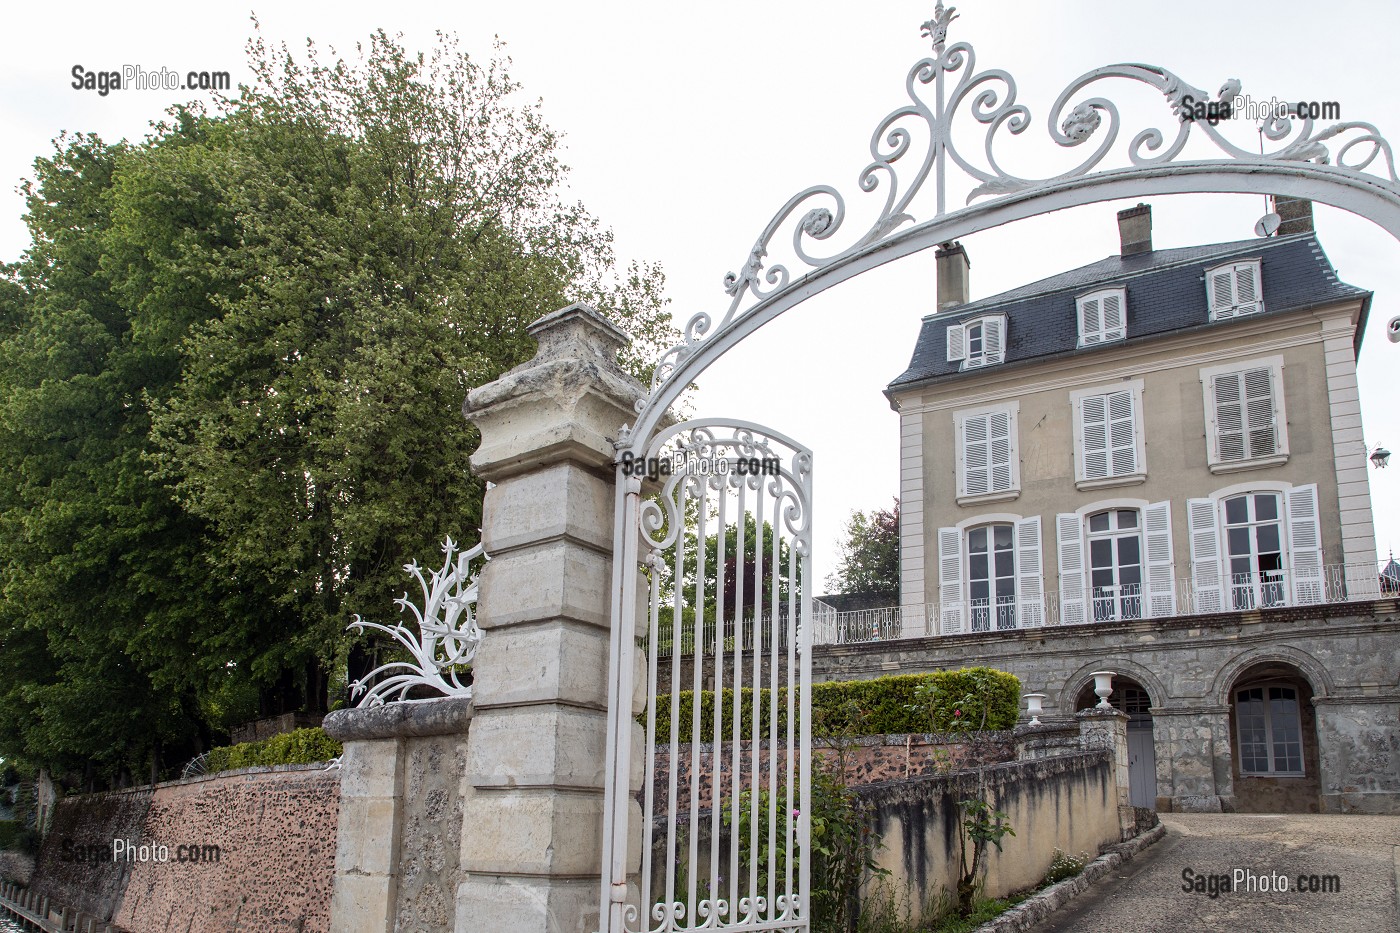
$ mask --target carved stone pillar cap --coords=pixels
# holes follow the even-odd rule
[[[476,475],[498,482],[505,477],[567,460],[594,468],[609,469],[616,455],[615,442],[621,428],[635,418],[637,401],[645,397],[647,390],[617,364],[617,353],[629,343],[629,336],[588,305],[576,303],[538,319],[527,331],[538,341],[537,355],[491,382],[470,391],[463,405],[464,414],[481,430],[481,444],[470,460]]]
[[[598,357],[612,362],[619,351],[630,343],[630,336],[586,303],[578,302],[542,317],[527,327],[527,333],[539,342],[535,360],[541,361],[576,355],[579,349],[586,348]]]

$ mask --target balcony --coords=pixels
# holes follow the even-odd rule
[[[1097,588],[1087,595],[1083,623],[1066,623],[1061,616],[1061,603],[1058,592],[1048,591],[1030,607],[1015,598],[976,601],[964,606],[964,619],[958,629],[944,623],[938,602],[923,605],[923,620],[909,623],[911,633],[955,634],[1000,631],[1157,618],[1171,618],[1287,607],[1400,598],[1400,577],[1385,575],[1377,564],[1358,565],[1326,564],[1319,579],[1304,580],[1296,588],[1287,571],[1275,570],[1229,576],[1220,588],[1197,588],[1189,578],[1178,578],[1171,594],[1143,592],[1139,586]],[[841,613],[817,603],[814,610],[814,644],[846,644],[895,640],[905,636],[901,607]],[[1043,625],[1026,625],[1028,620],[1044,620]]]

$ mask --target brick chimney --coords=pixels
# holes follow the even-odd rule
[[[935,251],[936,269],[936,310],[940,312],[968,302],[970,294],[969,275],[970,264],[965,250],[960,242],[949,242],[940,245]]]
[[[1119,211],[1117,215],[1120,234],[1121,255],[1125,257],[1152,251],[1151,234],[1151,207],[1141,202],[1137,206]]]
[[[1272,197],[1273,212],[1279,215],[1281,222],[1277,235],[1283,235],[1310,232],[1314,231],[1312,202],[1307,199],[1278,195]]]

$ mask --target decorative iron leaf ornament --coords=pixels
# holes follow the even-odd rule
[[[395,601],[401,612],[410,611],[417,631],[404,625],[388,626],[364,620],[357,614],[348,629],[359,631],[371,629],[387,634],[411,656],[410,661],[394,661],[381,665],[351,685],[352,698],[365,694],[357,705],[363,707],[406,698],[408,691],[417,686],[428,687],[447,696],[471,697],[472,687],[458,679],[466,666],[471,664],[483,636],[475,615],[479,573],[488,557],[480,544],[460,553],[455,542],[449,536],[442,547],[445,557],[443,566],[426,577],[416,561],[405,565],[403,570],[417,580],[422,594],[422,609],[409,600],[407,592]],[[479,558],[483,562],[473,570],[473,562]]]

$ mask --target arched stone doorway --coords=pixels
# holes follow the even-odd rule
[[[1116,676],[1113,681],[1113,691],[1108,700],[1111,706],[1128,716],[1127,734],[1129,758],[1130,800],[1134,806],[1155,808],[1157,792],[1156,763],[1150,695],[1141,684],[1131,678]],[[1094,707],[1100,701],[1094,692],[1094,682],[1092,678],[1079,688],[1074,708],[1079,711]]]
[[[1236,810],[1249,813],[1319,812],[1320,791],[1318,743],[1312,684],[1296,666],[1280,661],[1266,661],[1247,667],[1236,676],[1229,690],[1229,721],[1231,764]]]

